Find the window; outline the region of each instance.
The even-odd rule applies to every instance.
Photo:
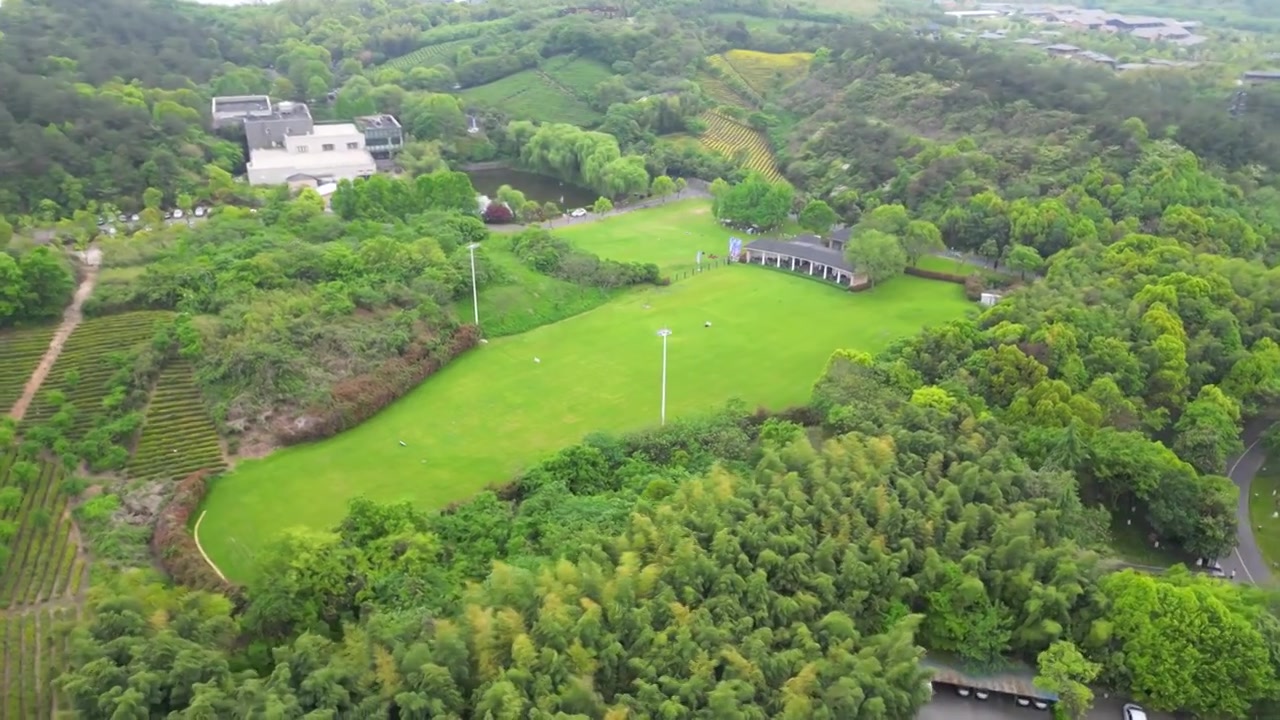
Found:
[[[359,149],[359,142],[348,142],[346,146],[348,150],[355,150]]]
[[[300,153],[304,153],[308,152],[308,148],[309,149],[307,145],[298,145],[297,148],[297,152]]]
[[[329,151],[334,151],[336,145],[332,144],[322,144],[322,151],[328,152]]]

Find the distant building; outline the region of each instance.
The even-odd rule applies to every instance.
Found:
[[[1070,56],[1082,51],[1082,49],[1076,46],[1067,44],[1055,44],[1044,47],[1049,54],[1059,56]]]
[[[354,122],[356,127],[364,134],[365,146],[375,159],[388,159],[404,147],[404,134],[401,125],[394,116],[387,114],[380,114],[371,116],[357,117]]]
[[[312,131],[314,124],[307,104],[301,103],[282,101],[265,113],[259,113],[243,119],[247,145],[250,150],[284,147],[286,139],[291,136],[306,135]]]
[[[263,95],[248,95],[246,96],[228,96],[214,97],[211,102],[212,127],[216,130],[228,127],[239,127],[246,118],[268,115],[272,112],[270,97]]]
[[[1280,83],[1280,71],[1247,71],[1242,74],[1242,80],[1253,84],[1272,83]]]
[[[963,10],[961,11],[949,11],[945,13],[948,16],[956,18],[960,20],[969,19],[985,19],[1002,17],[1006,13],[996,10]]]
[[[1039,46],[1044,45],[1044,41],[1038,39],[1032,38],[1022,38],[1015,41],[1015,43],[1023,45],[1032,46]]]

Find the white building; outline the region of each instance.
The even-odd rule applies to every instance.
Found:
[[[263,185],[292,183],[300,180],[320,184],[373,175],[376,171],[375,161],[366,147],[364,134],[352,123],[315,124],[310,133],[284,136],[283,147],[252,149],[247,167],[248,180],[251,185]]]

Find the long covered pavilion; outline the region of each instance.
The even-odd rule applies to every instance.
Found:
[[[866,279],[864,275],[856,273],[840,251],[820,245],[801,242],[760,239],[747,244],[743,249],[743,256],[740,261],[768,265],[803,273],[845,286],[853,286],[865,283]]]

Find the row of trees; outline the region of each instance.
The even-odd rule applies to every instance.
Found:
[[[46,321],[58,317],[69,303],[75,286],[74,278],[65,259],[48,247],[39,247],[23,252],[5,252],[0,243],[0,328],[13,325]]]

